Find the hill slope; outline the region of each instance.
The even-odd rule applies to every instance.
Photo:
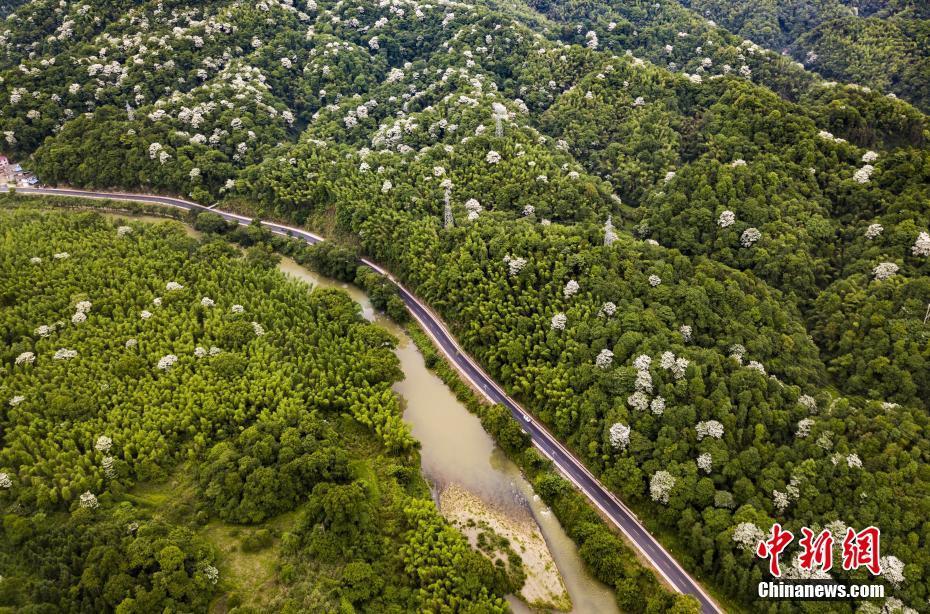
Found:
[[[143,3],[130,9],[110,0],[78,8],[31,2],[7,25],[2,118],[9,148],[49,182],[175,192],[339,232],[391,268],[445,317],[469,351],[574,449],[603,480],[676,539],[686,564],[756,611],[772,606],[750,600],[763,567],[738,539],[777,520],[788,526],[881,526],[884,552],[903,562],[903,572],[886,576],[892,594],[910,604],[922,604],[930,591],[928,438],[930,335],[923,319],[930,296],[930,238],[927,226],[930,179],[927,117],[908,103],[862,87],[825,83],[793,61],[715,26],[677,2],[381,3],[343,2]]]

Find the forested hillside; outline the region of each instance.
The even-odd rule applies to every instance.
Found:
[[[809,68],[829,78],[856,83],[903,97],[926,111],[930,111],[930,5],[922,0],[682,0],[683,5],[760,44],[789,54]]]
[[[231,605],[257,597],[243,591],[241,573],[210,539],[205,524],[218,519],[234,525],[257,525],[258,531],[242,529],[241,551],[250,552],[277,544],[281,556],[275,581],[260,592],[275,610],[304,611],[424,611],[451,604],[477,611],[505,611],[502,594],[511,590],[505,577],[440,516],[420,475],[415,445],[390,386],[401,377],[390,334],[362,319],[357,305],[342,291],[314,290],[285,279],[263,251],[240,253],[224,241],[197,242],[176,226],[116,225],[95,214],[43,213],[0,211],[0,332],[4,341],[0,382],[0,504],[4,510],[0,540],[0,608],[15,611],[103,612],[205,611],[216,595]],[[184,486],[167,492],[159,505],[148,504],[141,483],[162,481],[174,473]],[[283,531],[259,524],[287,512]]]
[[[682,562],[754,612],[790,607],[752,599],[764,565],[752,554],[753,541],[776,520],[791,528],[881,526],[888,592],[911,607],[925,607],[930,593],[930,438],[930,326],[925,318],[930,300],[930,155],[927,116],[888,90],[824,82],[791,59],[731,33],[674,1],[458,3],[378,2],[142,3],[131,8],[101,0],[92,6],[30,3],[7,22],[1,104],[7,151],[29,161],[46,183],[165,191],[327,230],[348,240],[392,270],[441,313],[469,351],[683,553]]]

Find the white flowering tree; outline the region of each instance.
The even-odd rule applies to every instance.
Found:
[[[167,371],[177,362],[178,358],[175,354],[168,354],[159,359],[157,365],[157,369]]]
[[[737,525],[734,529],[731,537],[741,550],[753,552],[759,543],[765,539],[765,534],[762,529],[750,522],[744,522]]]
[[[898,589],[905,581],[904,571],[905,565],[901,560],[894,556],[888,555],[880,558],[881,573],[881,577]]]
[[[659,503],[668,504],[670,494],[677,480],[667,471],[661,470],[652,475],[650,482],[650,495],[653,501]]]
[[[615,449],[624,450],[628,447],[630,440],[631,428],[627,425],[618,422],[612,425],[609,430],[609,437],[610,445]]]
[[[734,212],[729,210],[724,210],[720,215],[718,219],[717,223],[720,228],[726,228],[732,225],[736,221],[736,217]]]
[[[578,282],[573,279],[568,281],[565,285],[563,289],[563,295],[566,299],[571,297],[577,294],[580,289]]]
[[[884,229],[882,225],[877,223],[873,223],[868,226],[864,234],[865,234],[866,239],[870,240],[874,239],[878,237],[882,234]]]
[[[503,261],[507,266],[509,276],[513,277],[518,276],[527,264],[527,259],[520,257],[516,257],[508,254],[504,256]]]
[[[712,471],[713,463],[712,455],[709,453],[703,453],[697,457],[696,462],[698,468],[706,473],[710,473]]]
[[[595,365],[601,369],[605,369],[611,366],[613,359],[614,353],[610,350],[605,348],[599,353],[595,359]]]
[[[757,228],[751,227],[743,231],[740,241],[741,245],[745,248],[749,248],[759,240],[763,236]]]
[[[88,509],[96,509],[99,505],[97,498],[94,494],[89,491],[87,491],[80,495],[79,500],[79,504],[81,508]]]
[[[914,256],[921,257],[930,257],[930,235],[926,232],[920,232],[911,249]]]
[[[618,237],[614,229],[611,216],[608,216],[604,226],[604,246],[609,247],[616,241]]]
[[[812,428],[815,422],[812,418],[806,418],[799,421],[797,425],[797,429],[795,435],[798,438],[805,438],[809,436]]]
[[[719,421],[713,420],[699,422],[695,427],[697,435],[697,439],[700,441],[707,437],[718,439],[722,438],[724,431],[724,427]]]
[[[872,272],[874,280],[881,281],[888,279],[893,276],[898,272],[899,268],[897,264],[890,262],[882,262],[875,266]]]
[[[627,397],[627,402],[630,407],[638,411],[645,411],[649,408],[650,404],[649,396],[642,391],[636,391]]]
[[[567,322],[567,316],[563,313],[557,313],[552,317],[551,324],[551,328],[554,330],[564,330]]]

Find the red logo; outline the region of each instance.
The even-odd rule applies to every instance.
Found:
[[[879,575],[882,571],[879,558],[880,538],[880,530],[873,525],[857,533],[852,528],[848,529],[842,545],[842,565],[844,570],[854,570],[864,565],[873,575]]]
[[[832,550],[834,541],[830,531],[825,530],[815,537],[814,532],[810,529],[804,526],[801,530],[803,536],[799,542],[802,550],[799,560],[799,568],[806,570],[813,570],[815,565],[819,566],[823,571],[829,571],[832,567]]]
[[[786,547],[790,544],[794,537],[790,531],[783,531],[780,524],[775,523],[772,528],[772,537],[768,540],[759,543],[757,549],[757,555],[762,558],[770,558],[770,573],[775,577],[779,577],[781,573],[779,566],[779,557]]]
[[[842,541],[842,568],[848,572],[864,566],[874,575],[879,575],[882,571],[880,561],[880,530],[876,527],[870,526],[858,532],[849,527]],[[826,529],[817,534],[808,527],[803,527],[801,531],[799,563],[800,569],[811,571],[816,567],[828,572],[833,567],[833,551],[834,539],[830,531]],[[757,544],[756,554],[761,558],[769,560],[769,570],[772,576],[780,577],[779,559],[781,555],[794,539],[794,535],[777,523],[772,526],[770,538]]]

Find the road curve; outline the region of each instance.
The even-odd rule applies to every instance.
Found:
[[[694,596],[699,601],[703,614],[715,614],[724,612],[646,529],[639,521],[636,515],[595,478],[593,474],[540,423],[532,417],[497,384],[458,344],[439,317],[383,268],[364,257],[361,261],[386,277],[396,285],[407,308],[448,359],[470,383],[490,401],[504,405],[530,436],[534,445],[586,496],[612,521],[667,582],[679,592]],[[211,208],[181,199],[154,195],[90,191],[60,188],[17,188],[16,193],[132,201],[167,206],[188,210],[210,211],[233,223],[247,225],[253,222],[251,218]],[[311,244],[322,242],[324,238],[308,231],[262,220],[261,224],[277,235],[297,237]]]

